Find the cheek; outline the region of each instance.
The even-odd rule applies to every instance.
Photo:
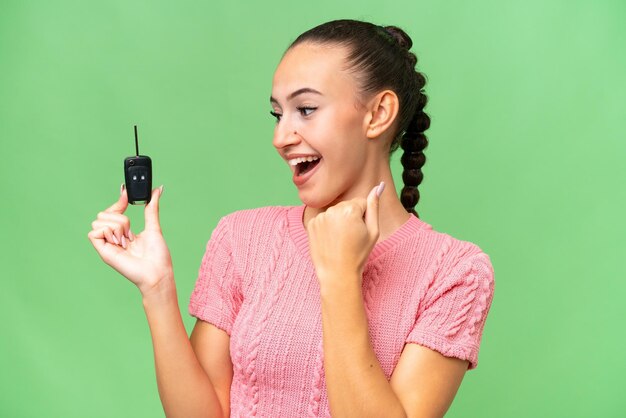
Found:
[[[365,137],[362,131],[362,119],[352,111],[331,110],[315,120],[315,131],[317,134],[317,138],[323,139],[325,145],[333,148],[339,150],[352,148],[359,139]]]
[[[366,148],[367,139],[364,135],[361,128],[361,121],[352,115],[349,115],[352,117],[346,117],[337,122],[337,126],[342,127],[336,133],[334,144],[338,154],[345,158],[344,163],[351,165],[355,162],[362,162]]]
[[[364,167],[366,163],[365,153],[363,151],[363,147],[359,147],[354,141],[350,141],[345,138],[338,138],[331,151],[327,153],[324,159],[327,169],[325,171],[326,179],[331,184],[342,189],[348,187],[352,184],[358,182],[358,180],[363,174]]]

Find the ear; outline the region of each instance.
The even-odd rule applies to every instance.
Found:
[[[399,100],[395,92],[388,90],[384,90],[373,97],[368,104],[368,112],[367,117],[365,120],[366,125],[365,127],[367,137],[371,139],[377,138],[385,132],[389,130],[394,123],[398,114],[399,108]]]

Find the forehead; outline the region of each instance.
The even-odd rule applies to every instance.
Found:
[[[304,42],[297,45],[287,51],[277,68],[274,74],[272,89],[272,96],[281,101],[292,92],[302,88],[312,88],[319,91],[325,96],[333,97],[338,96],[354,96],[355,80],[346,68],[347,48],[337,45],[323,45]]]

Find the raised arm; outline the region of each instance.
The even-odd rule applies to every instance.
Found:
[[[151,201],[145,208],[145,230],[135,236],[130,230],[130,220],[123,214],[128,205],[127,191],[122,188],[119,200],[106,210],[99,213],[87,236],[104,262],[112,267],[138,287],[142,296],[143,304],[152,337],[159,394],[167,417],[197,418],[228,417],[228,361],[228,337],[223,331],[205,326],[196,327],[190,339],[186,333],[179,308],[170,254],[161,231],[158,214],[158,204],[162,189],[153,189]]]
[[[430,302],[435,308],[421,314],[419,324],[410,335],[389,382],[371,344],[362,291],[363,266],[378,236],[378,201],[373,190],[367,199],[355,199],[337,204],[309,221],[307,228],[312,257],[320,285],[325,375],[331,414],[338,417],[442,417],[450,406],[468,368],[476,361],[477,339],[489,307],[492,284],[490,267],[480,253],[471,265],[465,263],[448,278],[448,292]],[[449,339],[472,335],[458,347],[444,339],[433,344],[427,337],[434,335],[432,330],[442,329]],[[471,266],[472,280],[464,275]],[[438,347],[445,356],[430,347]]]

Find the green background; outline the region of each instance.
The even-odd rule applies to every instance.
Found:
[[[140,151],[154,159],[154,187],[164,183],[160,220],[173,258],[181,308],[188,332],[196,320],[187,314],[187,305],[209,235],[220,217],[235,210],[268,205],[300,204],[288,169],[271,145],[274,124],[268,101],[273,71],[287,45],[301,32],[326,20],[350,17],[403,27],[413,38],[419,69],[427,75],[428,112],[432,118],[418,212],[435,229],[478,244],[492,259],[496,275],[495,297],[483,336],[478,369],[468,372],[447,417],[626,417],[625,375],[625,268],[626,140],[625,136],[626,2],[616,1],[407,1],[384,4],[379,1],[252,2],[168,1],[56,1],[0,0],[0,243],[0,417],[163,417],[156,384],[150,335],[137,288],[102,262],[86,236],[97,213],[118,199],[124,157],[134,154],[132,124],[139,125]],[[143,229],[143,206],[127,209],[135,233]],[[398,153],[392,162],[399,175]]]

